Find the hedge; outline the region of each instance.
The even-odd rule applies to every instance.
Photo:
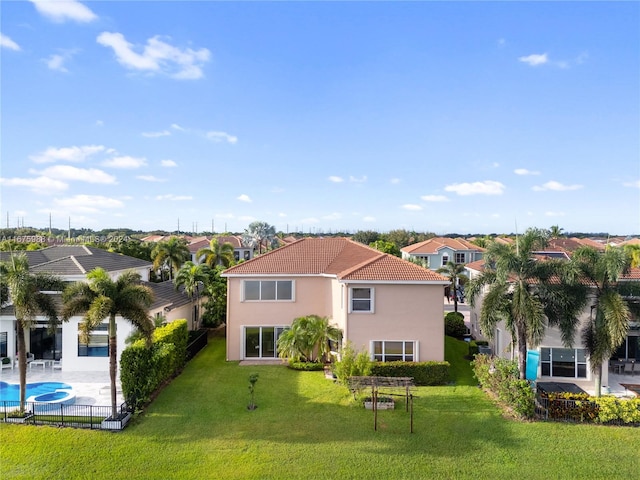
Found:
[[[450,364],[446,362],[429,361],[425,362],[409,362],[398,361],[394,362],[374,362],[371,369],[371,376],[398,377],[413,377],[415,386],[428,386],[445,385],[450,382],[449,370]]]
[[[177,374],[186,362],[186,350],[188,331],[186,320],[177,320],[155,330],[151,347],[147,347],[145,340],[138,340],[123,351],[120,360],[120,374],[123,394],[128,405],[135,410],[139,410],[150,401],[154,393],[168,380]]]

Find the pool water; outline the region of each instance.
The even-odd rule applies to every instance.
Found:
[[[63,389],[70,390],[73,388],[69,385],[61,382],[38,382],[34,383],[28,383],[26,386],[26,398],[48,394],[55,394],[56,390]],[[0,382],[0,401],[19,401],[19,384],[10,384],[6,382]],[[59,394],[56,398],[62,398]],[[53,399],[49,397],[49,401]]]

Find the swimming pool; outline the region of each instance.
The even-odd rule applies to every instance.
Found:
[[[70,385],[60,382],[37,382],[26,384],[26,398],[28,402],[48,404],[71,404],[75,402],[75,395]],[[0,402],[19,402],[19,384],[10,384],[6,382],[0,382]]]

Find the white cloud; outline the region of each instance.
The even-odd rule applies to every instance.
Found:
[[[181,201],[192,200],[193,198],[192,196],[168,194],[164,194],[166,195],[159,195],[154,198],[157,200],[164,200],[177,201]]]
[[[548,211],[546,213],[545,211],[545,216],[552,217],[561,217],[565,216],[565,214],[564,212],[560,212]]]
[[[49,69],[66,73],[68,72],[67,68],[65,67],[65,63],[73,58],[73,56],[81,50],[75,49],[69,49],[67,50],[60,50],[60,53],[56,54],[52,54],[48,59],[43,59]]]
[[[100,184],[116,184],[116,177],[105,172],[99,169],[92,168],[86,169],[76,167],[69,165],[54,165],[56,166],[49,167],[41,171],[30,170],[30,173],[33,173],[59,180],[83,181],[84,182]]]
[[[423,200],[427,202],[448,202],[449,200],[446,196],[440,195],[425,195],[420,197]]]
[[[368,176],[364,175],[360,178],[352,176],[349,177],[349,181],[353,183],[364,183],[367,181],[367,177]]]
[[[479,194],[488,195],[501,195],[506,187],[501,182],[493,181],[482,181],[484,182],[462,183],[449,185],[445,187],[445,191],[456,193],[463,196]]]
[[[278,217],[283,218],[287,217],[287,214],[286,214],[282,212],[280,212],[279,214],[278,212]]]
[[[161,166],[167,168],[177,167],[177,163],[175,161],[168,159],[164,160],[161,160]]]
[[[376,218],[372,216],[366,216],[362,218],[363,221],[368,223],[375,222],[376,220]]]
[[[97,120],[95,124],[96,126],[100,127],[104,126],[104,122],[101,120]]]
[[[536,186],[532,187],[532,190],[537,191],[545,191],[549,190],[554,191],[568,191],[577,190],[583,188],[583,186],[578,184],[570,185],[564,185],[559,182],[555,181],[550,181],[540,186]]]
[[[217,131],[210,131],[205,134],[207,138],[215,142],[221,142],[225,141],[231,144],[237,144],[238,138],[225,132]]]
[[[241,194],[241,195],[237,197],[237,199],[243,202],[250,203],[252,202],[251,198],[247,195],[245,194]]]
[[[340,183],[344,182],[344,179],[342,177],[336,176],[330,176],[329,178],[328,176],[328,180],[334,183]]]
[[[142,157],[120,156],[105,161],[101,164],[107,167],[125,169],[134,169],[142,167],[147,165],[146,159]]]
[[[21,50],[20,46],[9,37],[8,36],[1,33],[0,34],[0,47],[5,48],[16,51],[20,51]]]
[[[636,181],[625,182],[622,184],[626,187],[640,188],[640,180],[636,180]]]
[[[402,181],[398,178],[392,178],[391,180],[390,178],[390,183],[395,185],[400,183]]]
[[[418,211],[422,210],[422,207],[420,205],[412,204],[404,204],[406,205],[402,205],[402,208],[409,211]]]
[[[28,188],[33,192],[39,194],[49,194],[64,191],[68,188],[68,184],[64,182],[43,176],[33,178],[0,178],[0,185],[7,187],[24,187]]]
[[[30,0],[34,5],[37,11],[44,16],[55,22],[61,23],[67,20],[71,20],[81,23],[86,23],[94,21],[98,18],[89,8],[75,0],[56,1],[48,0]]]
[[[338,220],[342,218],[342,216],[341,214],[337,212],[333,212],[333,213],[326,215],[321,218],[324,220],[330,220],[328,221],[334,220]]]
[[[135,177],[139,179],[150,182],[164,182],[168,181],[166,179],[158,178],[152,175],[140,175]]]
[[[86,146],[75,146],[59,148],[49,147],[44,151],[36,155],[30,156],[29,158],[36,163],[51,163],[56,161],[81,162],[91,155],[105,150],[105,147],[101,145],[90,145]]]
[[[285,191],[285,189],[281,187],[274,187],[271,189],[271,193],[277,193],[275,194],[284,193]]]
[[[209,60],[210,52],[205,48],[196,51],[189,48],[181,49],[173,46],[161,40],[159,36],[149,38],[141,53],[134,51],[135,46],[128,42],[121,33],[102,32],[97,38],[97,42],[102,45],[113,49],[118,62],[125,67],[134,70],[145,71],[151,73],[161,73],[176,79],[198,79],[203,77],[202,65]],[[137,50],[141,50],[138,46]]]
[[[53,202],[55,206],[68,208],[73,211],[77,211],[87,213],[92,213],[100,211],[100,209],[124,208],[124,203],[120,200],[99,195],[91,195],[79,194],[71,197],[63,198],[55,198]]]
[[[185,129],[179,125],[174,123],[174,124],[171,125],[171,129],[172,128],[179,131],[185,131]]]
[[[499,47],[503,47],[505,46],[507,42],[506,39],[503,38],[499,38],[497,42],[497,43]]]
[[[518,60],[521,62],[526,63],[531,66],[537,66],[542,65],[548,62],[548,57],[547,52],[543,54],[533,54],[526,56],[519,57]]]
[[[517,168],[519,169],[515,169],[514,172],[517,175],[540,175],[540,172],[538,171],[533,171],[523,168]]]
[[[164,131],[150,132],[144,132],[143,131],[142,136],[149,138],[156,138],[166,136],[170,136],[171,132],[167,130],[162,130]]]

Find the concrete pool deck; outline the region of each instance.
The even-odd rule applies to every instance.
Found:
[[[61,382],[70,385],[73,389],[76,395],[76,399],[75,403],[81,405],[102,405],[107,406],[111,405],[109,371],[75,372],[67,372],[57,369],[38,367],[31,368],[27,367],[27,383],[46,382]],[[10,370],[8,369],[0,370],[0,381],[16,384],[19,384],[19,372],[17,368]],[[118,405],[124,402],[119,377],[116,384],[117,392],[117,403]]]

